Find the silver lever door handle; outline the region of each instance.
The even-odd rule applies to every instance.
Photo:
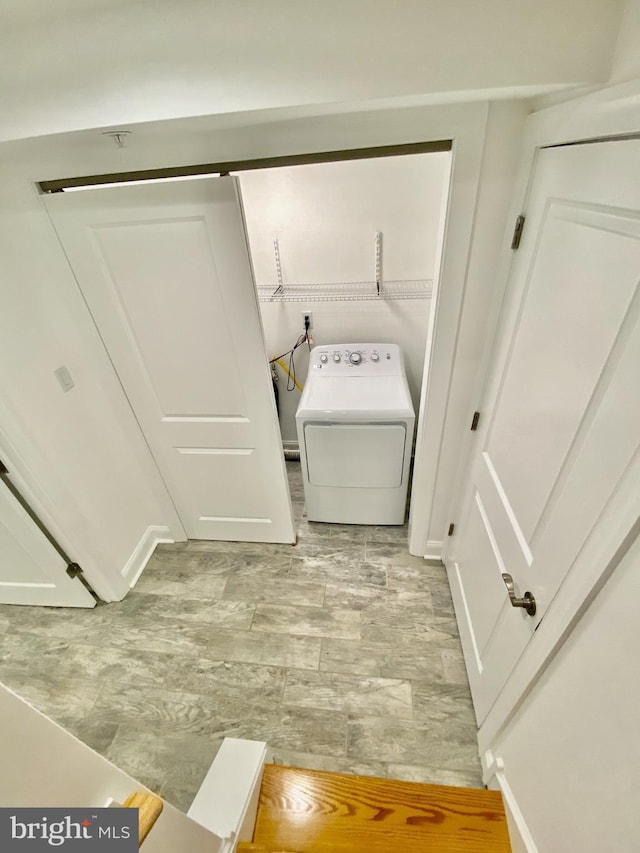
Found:
[[[506,586],[510,601],[513,607],[525,609],[528,615],[533,616],[536,614],[536,601],[534,595],[527,590],[521,598],[517,598],[515,592],[513,579],[511,575],[507,573],[502,573],[502,578]]]

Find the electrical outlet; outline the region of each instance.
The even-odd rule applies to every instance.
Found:
[[[313,314],[310,312],[302,312],[303,321],[303,325],[305,329],[312,330],[313,328]],[[306,325],[308,321],[308,326]]]

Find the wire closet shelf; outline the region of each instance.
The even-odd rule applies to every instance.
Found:
[[[433,282],[429,279],[385,280],[383,276],[383,233],[379,231],[374,234],[374,279],[365,281],[301,283],[285,283],[283,273],[279,240],[277,236],[273,241],[274,255],[277,283],[257,285],[258,298],[260,303],[281,302],[315,302],[411,300],[427,299],[432,296]]]
[[[286,284],[257,285],[258,298],[261,303],[278,302],[313,302],[358,301],[414,300],[431,298],[433,280],[423,279],[421,280],[385,281],[379,285],[374,281],[326,283]]]

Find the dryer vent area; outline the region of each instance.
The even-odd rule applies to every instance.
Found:
[[[258,293],[268,359],[275,359],[272,368],[278,395],[280,429],[285,447],[296,447],[298,437],[295,417],[308,372],[310,351],[315,346],[346,342],[361,344],[371,342],[398,344],[402,349],[412,405],[417,413],[420,396],[428,322],[439,260],[450,171],[450,151],[440,151],[238,172],[250,251]],[[309,339],[297,347],[292,361],[290,351],[308,331]],[[305,329],[305,314],[310,318],[309,329]]]

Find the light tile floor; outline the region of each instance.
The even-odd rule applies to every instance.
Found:
[[[93,611],[1,606],[0,611],[0,679],[109,759],[180,808],[187,810],[224,736],[266,740],[277,762],[305,767],[456,785],[481,786],[474,714],[445,570],[408,554],[406,528],[316,524],[305,520],[300,465],[287,463],[300,540],[296,546],[194,541],[158,548],[137,585],[123,602],[99,606]]]

